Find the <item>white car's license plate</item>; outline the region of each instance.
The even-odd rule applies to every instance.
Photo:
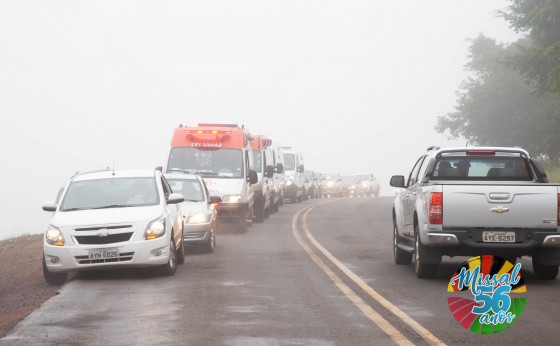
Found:
[[[118,248],[106,248],[104,249],[97,249],[89,250],[89,259],[92,260],[100,260],[116,258],[119,256]]]
[[[488,231],[484,231],[482,235],[483,235],[483,242],[491,242],[506,243],[515,242],[515,232],[504,232]]]

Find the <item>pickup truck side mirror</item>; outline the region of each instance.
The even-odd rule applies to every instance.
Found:
[[[405,180],[404,176],[400,175],[394,175],[396,176],[392,176],[390,182],[390,186],[394,187],[403,188],[405,187]]]
[[[255,170],[250,169],[249,172],[247,179],[248,182],[252,185],[258,182],[258,176]]]
[[[299,165],[297,170],[299,173],[303,173],[304,171],[304,165]]]
[[[274,166],[270,165],[267,165],[266,168],[266,177],[268,178],[272,178],[274,174]]]
[[[284,167],[282,163],[277,163],[276,168],[276,173],[280,174],[283,173],[284,169]]]

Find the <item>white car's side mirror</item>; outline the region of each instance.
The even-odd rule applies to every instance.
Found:
[[[176,193],[172,193],[168,196],[167,201],[167,203],[170,204],[175,204],[180,203],[184,201],[184,198],[182,194]]]
[[[47,201],[49,202],[45,202],[42,206],[42,209],[45,211],[52,212],[56,211],[57,206],[54,201]]]

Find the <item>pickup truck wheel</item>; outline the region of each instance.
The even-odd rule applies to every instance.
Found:
[[[410,264],[412,259],[412,253],[406,252],[401,249],[396,245],[400,242],[400,238],[398,234],[397,226],[395,225],[394,224],[393,241],[393,245],[394,259],[395,263],[401,265],[406,264]]]
[[[532,260],[533,270],[536,277],[540,279],[551,280],[555,279],[557,277],[559,270],[559,265],[545,265],[541,264],[540,260],[538,255],[533,255]]]
[[[175,274],[177,267],[177,257],[176,248],[173,239],[170,240],[169,249],[169,257],[168,261],[165,265],[161,266],[160,271],[162,275],[167,276],[172,276]]]
[[[438,264],[428,263],[422,263],[423,254],[424,256],[429,250],[421,244],[419,237],[419,233],[418,224],[415,227],[415,249],[413,258],[414,260],[414,267],[417,278],[432,278],[436,276]]]
[[[45,280],[50,286],[61,286],[65,283],[66,283],[68,275],[67,273],[54,273],[49,271],[46,265],[45,259],[43,254],[43,272]]]

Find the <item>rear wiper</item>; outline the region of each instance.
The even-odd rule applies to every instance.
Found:
[[[103,206],[92,208],[93,209],[101,209],[114,208],[129,207],[129,205],[123,205],[116,204],[112,205],[109,205]]]

